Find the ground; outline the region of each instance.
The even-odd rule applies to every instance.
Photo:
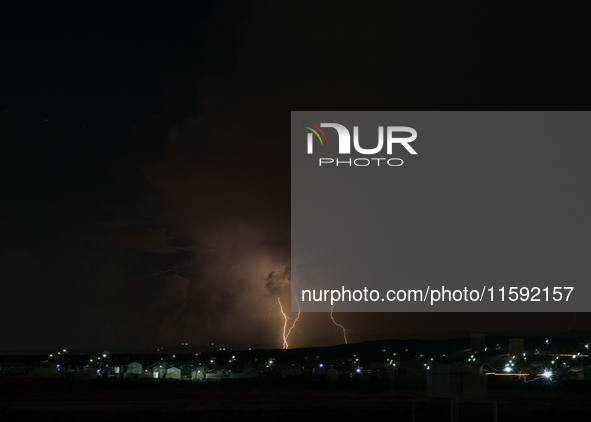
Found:
[[[288,380],[282,379],[234,380],[223,382],[203,382],[152,380],[73,380],[8,377],[0,380],[0,421],[28,421],[32,420],[57,421],[166,421],[170,420],[217,421],[324,421],[394,420],[411,421],[414,403],[416,421],[450,421],[450,400],[426,400],[419,391],[390,391],[387,381],[371,380],[364,382],[311,379]],[[498,403],[498,421],[552,421],[568,419],[591,420],[591,383],[575,382],[525,384],[500,379],[489,382],[489,399]],[[493,421],[493,408],[491,404],[460,403],[459,420]]]

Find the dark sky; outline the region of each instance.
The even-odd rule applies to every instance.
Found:
[[[227,0],[172,5],[149,1],[133,7],[110,2],[88,2],[72,7],[18,2],[1,13],[0,137],[2,141],[0,223],[0,350],[60,348],[149,348],[186,342],[198,345],[215,343],[231,347],[281,347],[281,320],[276,298],[288,303],[290,224],[289,111],[294,110],[588,110],[591,101],[588,79],[590,59],[585,44],[590,32],[583,10],[559,11],[533,2],[506,10],[491,5],[457,6],[426,6],[381,2],[244,2]],[[390,314],[335,314],[348,327],[351,341],[454,331],[502,332],[507,331],[539,332],[590,329],[590,314]],[[292,339],[292,347],[341,343],[338,330],[326,314],[304,314]]]

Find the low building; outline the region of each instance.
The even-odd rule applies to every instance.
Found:
[[[166,373],[166,369],[164,366],[157,364],[156,364],[152,366],[152,370],[153,378],[158,378],[162,379],[165,378]]]
[[[198,369],[200,368],[192,370],[190,378],[193,380],[200,381],[205,379],[205,373],[203,369]]]
[[[209,380],[221,380],[230,378],[230,371],[226,369],[219,369],[206,373],[206,379]]]
[[[303,370],[301,366],[293,364],[293,365],[287,367],[282,369],[281,371],[281,375],[283,378],[288,377],[293,377],[300,376],[303,374]]]
[[[175,379],[180,380],[181,378],[181,369],[175,367],[171,367],[166,370],[166,379]]]
[[[251,378],[260,377],[261,375],[261,371],[255,368],[247,368],[240,372],[230,372],[230,378],[234,379],[239,378]]]
[[[137,362],[133,362],[129,364],[128,363],[125,374],[126,378],[139,378],[142,374],[142,368],[143,370],[142,364],[141,364]]]
[[[327,379],[330,380],[339,380],[339,371],[336,370],[332,368],[331,368],[327,370]]]
[[[36,368],[32,368],[29,372],[29,376],[39,378],[59,378],[65,376],[65,371],[61,370],[61,366],[52,362],[43,362],[40,367]]]

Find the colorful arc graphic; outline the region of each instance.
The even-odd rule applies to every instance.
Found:
[[[328,145],[327,137],[326,136],[322,129],[318,126],[312,123],[305,121],[303,121],[303,122],[313,126],[322,134],[327,145]],[[317,136],[321,143],[322,145],[323,143],[323,141],[319,134],[316,130],[309,126],[303,126],[306,128],[310,130]]]

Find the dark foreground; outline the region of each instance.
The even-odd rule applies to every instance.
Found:
[[[135,421],[176,421],[181,420],[204,421],[302,421],[307,422],[335,420],[341,421],[380,420],[411,421],[414,407],[415,421],[450,421],[450,399],[426,400],[421,392],[405,391],[390,391],[388,381],[333,381],[309,379],[266,379],[200,383],[194,382],[155,380],[91,380],[37,379],[16,377],[0,379],[0,421],[101,421],[108,420]],[[497,402],[498,421],[530,421],[591,420],[591,383],[580,382],[525,385],[503,379],[494,379],[489,381],[489,400]],[[493,405],[480,403],[459,403],[458,420],[477,420],[481,422],[493,420]]]

